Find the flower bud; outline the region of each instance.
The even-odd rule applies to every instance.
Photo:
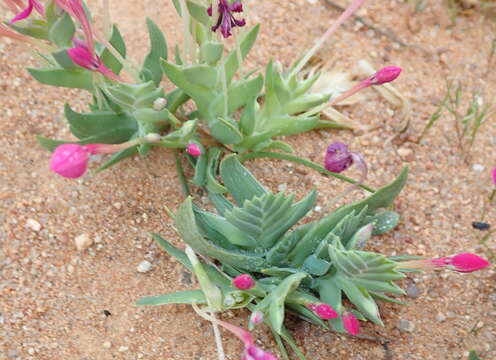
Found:
[[[341,142],[335,142],[328,146],[325,157],[325,168],[329,171],[339,173],[347,169],[353,162],[353,158],[351,153],[348,149],[347,145]]]
[[[53,153],[50,162],[50,169],[60,175],[67,178],[77,178],[83,175],[87,169],[89,157],[88,151],[86,150],[84,146],[77,144],[64,144],[58,146]]]
[[[353,313],[349,312],[342,316],[342,318],[343,326],[348,333],[355,336],[359,334],[360,330],[360,325],[358,320]]]
[[[443,259],[448,268],[460,272],[471,272],[479,270],[484,268],[490,265],[488,261],[483,258],[471,253],[462,253],[457,255]]]
[[[262,312],[260,311],[256,311],[251,314],[250,319],[249,321],[253,324],[260,324],[263,320],[264,316]]]
[[[241,290],[248,290],[254,287],[255,286],[255,282],[251,275],[247,274],[241,274],[234,278],[232,282],[235,287]]]
[[[381,69],[374,75],[369,79],[372,85],[379,85],[390,82],[394,81],[400,74],[402,70],[400,67],[392,66],[388,66]]]
[[[306,306],[311,310],[319,317],[324,320],[326,320],[338,318],[338,314],[330,305],[321,303],[323,304],[310,304]]]
[[[160,111],[164,109],[167,103],[166,99],[161,97],[158,97],[153,103],[153,109],[156,111]]]
[[[189,143],[186,148],[186,152],[191,156],[194,157],[198,157],[203,153],[197,143]]]

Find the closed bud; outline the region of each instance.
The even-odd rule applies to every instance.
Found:
[[[186,151],[190,156],[195,157],[199,157],[202,153],[201,148],[195,143],[189,143],[186,148]]]
[[[359,334],[360,330],[360,325],[358,320],[353,313],[349,312],[342,316],[342,318],[343,326],[348,333],[355,336]]]
[[[326,320],[338,318],[338,314],[330,305],[321,303],[323,304],[310,304],[306,306],[311,310],[320,318],[324,320]]]
[[[166,99],[161,97],[158,97],[153,103],[153,109],[156,111],[160,111],[164,109],[167,103]]]
[[[374,75],[369,79],[371,84],[374,85],[379,85],[393,81],[399,76],[402,70],[400,67],[392,66],[388,66],[381,69]]]
[[[235,287],[241,290],[248,290],[254,287],[255,286],[255,282],[251,275],[247,274],[241,274],[234,278],[232,282]]]
[[[77,144],[64,144],[58,146],[53,153],[50,162],[50,169],[60,175],[67,178],[79,178],[84,174],[88,166],[89,155],[88,151],[84,146]]]

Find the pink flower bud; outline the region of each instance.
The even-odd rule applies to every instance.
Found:
[[[50,162],[50,169],[60,175],[67,178],[77,178],[83,175],[87,169],[89,156],[85,147],[78,144],[64,144],[58,146],[53,153]]]
[[[492,171],[492,180],[495,187],[496,185],[496,169],[495,167]]]
[[[400,74],[402,70],[400,67],[392,66],[387,66],[378,71],[378,72],[369,79],[372,85],[379,85],[390,82],[394,81]]]
[[[261,323],[263,320],[264,316],[262,312],[260,311],[256,311],[252,313],[250,317],[250,322],[256,325]]]
[[[359,334],[360,330],[360,325],[358,319],[350,312],[349,312],[342,316],[342,318],[343,326],[348,333],[355,336]]]
[[[248,290],[254,287],[255,286],[255,282],[253,278],[248,274],[241,274],[234,278],[232,282],[235,287],[241,290]]]
[[[310,304],[306,306],[311,310],[319,317],[324,320],[326,320],[338,318],[338,314],[330,305],[321,303],[323,304]]]
[[[189,143],[186,148],[186,151],[190,156],[195,157],[199,157],[202,153],[201,148],[195,143]]]
[[[276,357],[270,353],[265,351],[262,349],[254,345],[250,345],[245,349],[245,353],[242,359],[243,360],[277,360],[277,357]]]
[[[443,267],[447,267],[458,272],[471,272],[479,270],[484,268],[490,265],[488,261],[474,254],[470,253],[462,253],[457,255],[450,257],[441,258],[432,260],[436,265]]]

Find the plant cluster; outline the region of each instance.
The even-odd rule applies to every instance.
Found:
[[[354,0],[312,48],[285,70],[278,61],[269,61],[263,72],[245,69],[242,64],[256,41],[260,25],[249,26],[244,14],[246,2],[224,0],[172,0],[182,20],[184,44],[170,56],[164,34],[150,18],[146,20],[151,48],[140,66],[127,56],[126,44],[117,26],[111,23],[108,2],[104,0],[104,32],[98,31],[90,11],[82,0],[4,0],[5,5],[15,14],[8,22],[0,25],[0,34],[22,42],[35,50],[42,65],[28,70],[35,79],[46,85],[80,89],[92,95],[87,112],[76,112],[67,104],[64,112],[76,142],[38,137],[40,144],[53,151],[49,168],[64,177],[77,178],[85,174],[90,156],[97,154],[112,154],[101,170],[135,154],[146,155],[153,146],[185,150],[176,154],[177,166],[186,199],[173,216],[179,237],[188,245],[184,252],[158,235],[152,235],[162,248],[196,275],[200,289],[142,298],[137,305],[191,304],[195,311],[214,326],[220,359],[224,358],[218,326],[230,331],[244,343],[243,360],[274,360],[275,356],[256,346],[250,332],[218,319],[215,314],[228,309],[247,308],[251,313],[248,329],[263,322],[272,330],[283,358],[288,358],[285,341],[300,359],[305,358],[284,325],[286,311],[326,329],[358,335],[361,320],[383,325],[376,301],[402,303],[391,296],[405,293],[395,282],[404,278],[407,272],[445,268],[461,272],[475,271],[490,265],[486,260],[469,253],[434,259],[422,259],[413,256],[393,257],[363,249],[371,237],[393,230],[400,216],[389,208],[407,181],[407,168],[390,184],[378,190],[366,186],[367,165],[361,154],[338,142],[328,145],[324,167],[292,154],[294,150],[279,138],[319,128],[340,128],[346,125],[320,118],[322,111],[369,87],[391,82],[399,76],[402,69],[389,65],[340,94],[314,90],[321,73],[304,68],[320,47],[366,0]],[[373,193],[366,199],[343,206],[320,219],[297,225],[314,207],[317,194],[315,190],[296,203],[294,195],[270,193],[241,163],[259,156],[296,162],[353,184],[344,193],[361,188]],[[189,190],[191,184],[205,189],[216,212],[210,212],[195,204]],[[354,164],[361,170],[362,177],[356,181],[339,174]],[[180,155],[184,156],[195,172],[191,179],[186,179]],[[470,119],[471,128],[482,123],[483,115],[477,110]],[[230,50],[225,38],[234,37],[234,46]]]

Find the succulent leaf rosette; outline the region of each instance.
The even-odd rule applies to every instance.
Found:
[[[384,325],[376,301],[403,303],[392,296],[406,294],[395,282],[404,278],[406,272],[443,268],[464,272],[479,270],[489,265],[487,261],[473,254],[461,254],[451,257],[427,260],[414,257],[391,257],[363,249],[372,236],[382,234],[393,229],[399,221],[399,214],[388,209],[407,181],[406,167],[392,183],[378,190],[365,199],[342,207],[320,219],[297,225],[314,207],[317,194],[315,190],[296,203],[294,195],[274,194],[263,187],[239,161],[237,155],[228,155],[221,161],[219,174],[230,200],[221,192],[209,191],[208,195],[217,213],[205,211],[193,202],[191,197],[186,199],[175,214],[175,224],[178,233],[189,249],[212,261],[198,262],[193,266],[187,255],[158,235],[152,235],[163,249],[178,260],[198,277],[201,289],[142,298],[137,305],[160,305],[177,303],[203,305],[211,310],[220,311],[238,308],[248,308],[252,313],[248,326],[250,330],[263,321],[272,331],[277,338],[282,338],[295,350],[295,343],[284,324],[285,314],[289,312],[307,321],[325,328],[357,335],[359,331],[359,321],[370,321],[378,325]],[[296,349],[299,358],[304,359],[304,355]],[[216,293],[214,302],[208,296]],[[287,351],[281,346],[281,354]]]

